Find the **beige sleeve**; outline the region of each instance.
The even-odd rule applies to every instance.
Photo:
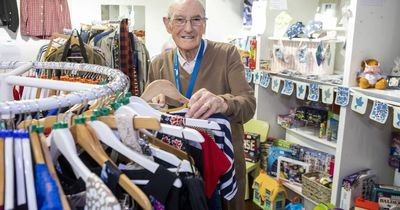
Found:
[[[244,67],[240,59],[240,56],[236,48],[232,47],[228,52],[228,55],[230,58],[228,62],[228,81],[231,93],[220,95],[228,104],[228,108],[225,114],[231,121],[242,124],[246,122],[252,118],[255,112],[256,106],[256,102],[253,89],[250,86],[245,79]]]

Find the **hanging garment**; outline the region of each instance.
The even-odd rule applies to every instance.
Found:
[[[133,150],[143,155],[147,158],[151,160],[154,160],[152,156],[149,155],[151,155],[151,151],[149,151],[148,145],[144,140],[139,138],[139,136],[135,136],[137,131],[134,131],[132,120],[134,116],[132,116],[127,113],[126,115],[120,115],[122,114],[115,115],[115,117],[117,124],[119,135],[122,142]]]
[[[230,124],[228,120],[223,114],[218,113],[210,116],[208,120],[217,122],[221,129],[220,131],[214,130],[212,132],[214,141],[223,152],[231,164],[232,165],[225,174],[220,177],[220,183],[219,187],[221,195],[227,200],[231,200],[235,196],[238,189],[236,178],[235,166],[234,157],[234,151],[232,143],[232,136],[231,131]],[[174,117],[162,116],[160,122],[170,124],[178,124],[184,121],[178,119],[186,114],[187,109],[183,109],[178,112],[170,113],[178,116]],[[200,169],[205,168],[202,164],[203,158],[198,154],[201,154],[201,146],[194,147],[191,143],[190,151],[188,151],[195,159],[196,167]],[[179,138],[175,138],[173,144],[181,145],[182,143]],[[162,135],[158,137],[161,139],[166,135]]]
[[[89,176],[87,181],[86,182],[86,198],[85,209],[88,210],[102,209],[119,210],[122,208],[115,197],[103,182],[94,174],[90,175],[92,176]]]
[[[7,26],[10,31],[16,32],[18,28],[19,24],[18,9],[16,0],[2,0],[0,4],[1,5],[0,14],[0,22],[3,25]]]
[[[45,164],[36,164],[35,169],[35,177],[36,193],[38,209],[40,210],[44,209],[49,210],[55,210],[62,209],[61,198],[60,200],[58,188],[56,183],[52,176],[50,174]]]
[[[22,35],[38,37],[43,38],[47,38],[51,37],[54,32],[63,33],[64,28],[71,29],[71,23],[69,9],[67,0],[55,0],[57,1],[49,0],[20,0],[21,25],[20,29]]]
[[[141,180],[142,183],[147,182],[145,185],[141,185],[138,182],[138,185],[146,194],[149,198],[152,205],[155,210],[160,210],[167,209],[176,210],[181,209],[179,206],[179,189],[173,186],[174,181],[177,179],[177,175],[169,171],[162,166],[157,168],[154,174],[146,170],[122,170],[122,172],[128,176],[133,181],[137,180]]]
[[[105,65],[105,61],[104,56],[99,53],[92,48],[91,46],[84,44],[74,45],[71,46],[71,42],[66,41],[68,42],[67,43],[59,48],[48,56],[46,60],[47,61],[67,61],[69,56],[70,57],[74,57],[75,58],[80,57],[79,61],[78,62],[83,63],[95,64],[100,65]],[[77,62],[77,60],[73,60],[75,61]]]
[[[130,87],[129,91],[135,96],[139,96],[139,93],[137,77],[136,73],[135,68],[133,65],[132,55],[133,53],[132,48],[131,39],[129,36],[128,25],[128,21],[127,19],[123,19],[120,23],[120,33],[119,46],[120,54],[119,52],[120,64],[120,69],[123,73],[129,77],[130,81]]]

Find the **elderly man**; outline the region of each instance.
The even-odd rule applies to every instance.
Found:
[[[237,184],[230,196],[221,195],[224,209],[244,209],[245,175],[245,164],[243,146],[243,124],[253,117],[256,107],[254,93],[252,89],[245,80],[244,68],[237,50],[233,45],[202,39],[206,26],[206,21],[204,5],[198,0],[176,0],[169,6],[168,17],[163,18],[166,29],[171,35],[177,47],[156,57],[151,63],[148,78],[148,83],[158,79],[167,79],[176,85],[177,89],[189,99],[187,117],[205,119],[215,113],[223,113],[229,120],[231,126]],[[179,105],[167,98],[161,94],[153,98],[153,102],[162,104]]]

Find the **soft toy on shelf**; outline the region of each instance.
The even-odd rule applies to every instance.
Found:
[[[387,82],[386,80],[381,73],[380,65],[378,61],[374,59],[366,59],[368,60],[364,60],[361,64],[362,68],[362,72],[359,74],[358,79],[359,83],[359,87],[366,89],[367,88],[374,88],[382,90],[386,88]]]

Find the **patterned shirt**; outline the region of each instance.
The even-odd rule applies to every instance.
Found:
[[[71,23],[69,9],[67,0],[21,0],[20,3],[21,22],[20,26],[21,34],[27,36],[32,36],[36,37],[47,38],[51,37],[53,33],[57,32],[62,33],[64,28],[71,29]]]

